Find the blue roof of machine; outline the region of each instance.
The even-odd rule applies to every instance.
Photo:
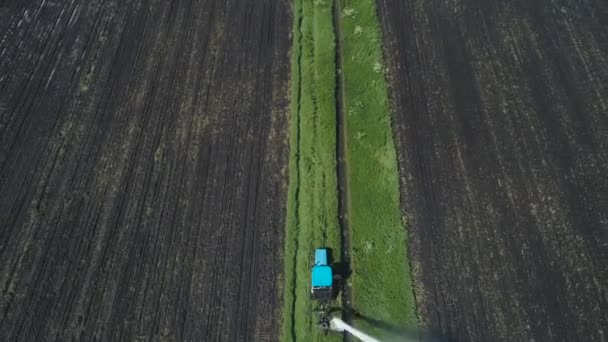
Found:
[[[312,269],[312,287],[331,287],[333,282],[333,276],[331,267],[327,266],[314,266]]]
[[[327,249],[323,248],[319,248],[315,250],[315,265],[328,265]]]

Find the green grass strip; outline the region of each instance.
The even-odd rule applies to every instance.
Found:
[[[291,80],[292,101],[291,106],[288,211],[284,259],[285,269],[285,278],[282,341],[316,341],[339,340],[339,336],[324,336],[316,327],[316,318],[313,311],[315,303],[310,299],[310,275],[314,248],[323,246],[332,247],[335,256],[340,257],[340,233],[337,219],[338,215],[336,161],[335,73],[335,51],[332,21],[332,2],[328,0],[322,1],[294,0],[294,17]]]
[[[341,0],[341,27],[344,110],[346,114],[348,166],[350,195],[349,214],[351,233],[352,264],[353,274],[351,279],[354,308],[364,315],[386,323],[404,327],[414,327],[416,323],[415,308],[407,254],[407,236],[400,208],[399,182],[397,161],[392,132],[390,109],[382,56],[382,38],[374,0]],[[362,321],[355,321],[359,326],[364,327]],[[375,331],[377,335],[383,332]]]
[[[387,88],[384,73],[381,36],[374,0],[342,0],[340,15],[342,46],[343,101],[346,114],[348,176],[349,184],[349,219],[351,231],[351,253],[353,273],[350,280],[352,286],[353,306],[359,313],[385,323],[405,327],[416,326],[415,309],[406,249],[407,235],[401,215],[397,161],[391,127]],[[331,0],[294,0],[294,14],[291,85],[290,160],[287,225],[285,251],[285,278],[282,341],[299,341],[341,340],[341,335],[323,336],[315,326],[314,303],[310,298],[310,271],[314,247],[325,246],[333,248],[335,257],[340,255],[340,236],[337,218],[338,214],[336,162],[335,50]],[[379,337],[385,334],[359,320],[354,323]]]

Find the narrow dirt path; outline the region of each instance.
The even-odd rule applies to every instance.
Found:
[[[340,1],[334,1],[333,16],[335,39],[336,44],[335,49],[336,67],[335,71],[336,79],[336,85],[335,90],[336,102],[337,143],[336,141],[337,157],[338,193],[339,222],[341,233],[341,261],[343,266],[342,273],[350,274],[351,267],[350,256],[350,228],[348,220],[349,199],[348,186],[348,171],[346,133],[346,116],[343,109],[343,79],[341,71],[342,65],[340,18]],[[343,306],[342,315],[344,321],[349,324],[352,324],[351,289],[349,283],[345,279],[343,284],[342,299]],[[345,341],[351,341],[350,335],[345,333],[344,338]]]

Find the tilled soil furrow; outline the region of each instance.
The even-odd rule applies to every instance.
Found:
[[[255,336],[277,336],[279,322],[274,316],[280,302],[277,284],[283,240],[287,146],[284,137],[270,133],[286,130],[289,32],[289,8],[285,2],[270,1],[226,3],[220,0],[173,2],[146,0],[124,3],[111,0],[88,3],[78,0],[66,3],[47,0],[2,8],[0,68],[3,72],[0,81],[0,189],[0,266],[2,283],[0,340],[139,340],[209,340],[226,339],[251,340]]]
[[[458,4],[440,0],[398,1],[382,0],[378,2],[382,15],[395,111],[394,128],[398,140],[405,212],[410,223],[410,244],[419,313],[422,322],[436,334],[454,339],[473,340],[603,340],[606,324],[604,286],[608,273],[598,261],[607,258],[606,235],[601,233],[606,222],[604,193],[608,190],[605,148],[608,136],[601,132],[608,124],[603,112],[606,89],[602,84],[608,70],[602,63],[606,56],[600,45],[606,40],[605,27],[606,6],[599,3],[489,1]]]

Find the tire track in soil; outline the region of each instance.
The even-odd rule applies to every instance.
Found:
[[[466,3],[432,0],[395,1],[379,0],[387,60],[391,68],[392,99],[396,113],[393,124],[397,139],[405,211],[409,221],[410,259],[416,282],[416,297],[421,320],[430,329],[455,340],[605,340],[606,334],[608,268],[602,261],[608,257],[606,202],[608,162],[605,146],[608,142],[605,100],[608,82],[606,21],[608,9],[602,2],[546,1],[474,1]]]
[[[335,91],[337,140],[336,145],[338,190],[339,222],[341,233],[341,262],[346,265],[348,274],[352,268],[350,256],[351,247],[350,238],[350,229],[348,217],[349,207],[349,192],[348,169],[346,117],[343,105],[344,101],[343,86],[344,82],[341,71],[342,69],[342,50],[340,12],[341,6],[339,0],[334,0],[332,13],[335,42],[336,87]],[[342,318],[347,324],[352,325],[352,290],[346,278],[342,287]],[[351,334],[344,332],[344,341],[352,341]]]
[[[111,0],[62,2],[38,0],[8,4],[0,10],[0,90],[0,301],[0,340],[147,340],[235,340],[270,339],[280,332],[275,313],[280,308],[276,280],[283,268],[279,260],[282,251],[286,190],[288,89],[289,7],[283,1],[225,2],[216,0],[172,2],[142,0],[125,3]]]

